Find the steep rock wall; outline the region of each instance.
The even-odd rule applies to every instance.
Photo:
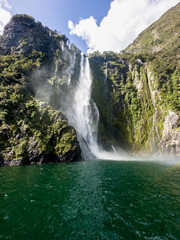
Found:
[[[135,151],[142,154],[158,152],[166,154],[180,154],[179,149],[179,119],[179,115],[178,106],[176,102],[166,105],[167,99],[169,95],[164,95],[161,88],[158,88],[158,78],[151,62],[147,62],[146,58],[130,57],[126,54],[120,54],[108,53],[100,54],[96,53],[96,54],[91,55],[90,61],[94,79],[92,96],[97,105],[100,112],[99,138],[99,142],[107,148],[111,148],[111,144],[118,146],[118,142],[122,148]],[[169,111],[171,111],[174,109],[176,117],[176,126],[175,131],[169,133],[168,140],[165,136],[167,125]]]

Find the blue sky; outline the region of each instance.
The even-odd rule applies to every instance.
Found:
[[[41,21],[43,25],[45,25],[55,30],[55,29],[63,33],[69,38],[71,42],[75,43],[81,50],[86,51],[87,47],[85,42],[78,37],[74,35],[69,35],[68,22],[70,19],[74,22],[78,22],[82,18],[87,18],[91,16],[95,17],[98,24],[107,13],[110,7],[111,0],[52,0],[9,0],[8,2],[12,7],[10,11],[13,15],[17,13],[24,13],[28,14],[32,16],[37,20]]]
[[[27,14],[33,16],[37,21],[41,21],[42,24],[67,36],[71,42],[75,44],[79,49],[85,52],[92,52],[97,50],[101,52],[106,51],[112,51],[119,52],[127,47],[141,32],[155,21],[170,8],[176,5],[180,0],[0,0],[0,34],[2,34],[3,29],[12,15],[19,13]]]

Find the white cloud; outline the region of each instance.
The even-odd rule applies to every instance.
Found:
[[[8,2],[7,0],[0,0],[0,34],[4,33],[3,32],[4,27],[9,21],[11,17],[11,15],[10,11],[11,7]]]
[[[86,19],[81,19],[78,24],[74,24],[72,21],[68,21],[68,26],[70,30],[70,34],[76,35],[86,41],[86,43],[89,49],[88,52],[89,53],[97,50],[101,52],[106,51],[113,51],[118,52],[126,48],[143,30],[149,26],[155,21],[164,13],[170,8],[179,2],[179,0],[113,0],[111,3],[109,12],[107,14],[102,20],[99,26],[97,24],[96,19],[92,16]]]

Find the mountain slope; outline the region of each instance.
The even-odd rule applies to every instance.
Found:
[[[125,52],[130,53],[141,53],[153,54],[159,52],[163,50],[168,50],[174,51],[176,56],[178,49],[179,51],[180,33],[180,23],[179,19],[180,13],[180,3],[174,7],[167,11],[161,18],[140,34],[136,40],[125,49]]]
[[[118,143],[124,144],[127,149],[132,149],[142,152],[149,152],[160,151],[166,154],[180,154],[180,54],[180,4],[178,4],[162,16],[157,22],[153,24],[147,29],[126,49],[119,54],[108,52],[102,54],[94,53],[90,57],[94,78],[94,85],[92,95],[99,108],[101,118],[100,121],[100,138],[109,146],[113,145],[118,146]],[[105,133],[105,129],[112,133],[113,131],[113,136],[107,137]],[[108,106],[105,111],[104,105]]]

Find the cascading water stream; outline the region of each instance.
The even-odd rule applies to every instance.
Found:
[[[150,143],[150,148],[152,152],[155,148],[155,140],[154,127],[155,129],[157,137],[158,135],[158,140],[160,139],[156,123],[157,111],[157,109],[155,105],[153,103],[155,114],[154,112],[153,118],[153,122],[152,127],[150,133],[150,138],[151,136]]]
[[[89,60],[88,58],[84,59],[84,55],[82,52],[81,56],[80,71],[79,81],[78,81],[74,97],[73,106],[74,104],[74,116],[76,124],[76,128],[78,132],[86,143],[92,153],[95,155],[98,147],[97,140],[97,131],[99,119],[99,112],[96,106],[96,105],[91,98],[91,88],[92,80],[90,71]]]
[[[71,57],[69,68],[67,69],[68,79],[68,85],[70,85],[71,79],[74,69],[76,58],[76,53],[74,53],[73,57]]]
[[[80,73],[79,78],[72,96],[71,97],[72,103],[65,115],[69,116],[68,117],[69,123],[74,126],[78,134],[78,139],[80,143],[83,157],[87,159],[88,158],[94,158],[99,150],[97,142],[98,127],[99,119],[99,112],[94,102],[91,98],[91,88],[92,80],[89,63],[89,59],[87,57],[85,58],[83,53],[81,53],[80,69]],[[71,81],[69,81],[68,84],[69,85]]]
[[[108,152],[104,150],[98,145],[97,138],[98,134],[99,112],[97,107],[95,103],[91,97],[91,92],[92,78],[89,61],[88,56],[87,58],[82,52],[81,54],[80,69],[80,73],[79,78],[75,86],[73,91],[70,91],[71,96],[68,96],[67,99],[71,99],[65,105],[63,111],[67,117],[70,125],[71,125],[77,130],[78,140],[80,144],[82,152],[82,157],[85,159],[91,159],[95,158],[104,159],[118,159],[116,160],[122,159],[122,153],[121,156],[117,152],[112,145],[112,151]]]
[[[153,94],[151,84],[149,78],[148,80],[148,84],[150,92],[151,100],[151,101],[153,105],[154,110],[153,121],[152,127],[150,131],[150,149],[152,153],[154,151],[156,147],[155,138],[154,130],[155,128],[155,132],[159,142],[160,138],[157,125],[156,122],[157,114],[157,110],[156,105],[155,103]]]
[[[108,65],[107,67],[108,63],[106,62],[105,74],[104,81],[105,92],[107,95],[108,91],[108,86],[107,82],[108,72]]]

